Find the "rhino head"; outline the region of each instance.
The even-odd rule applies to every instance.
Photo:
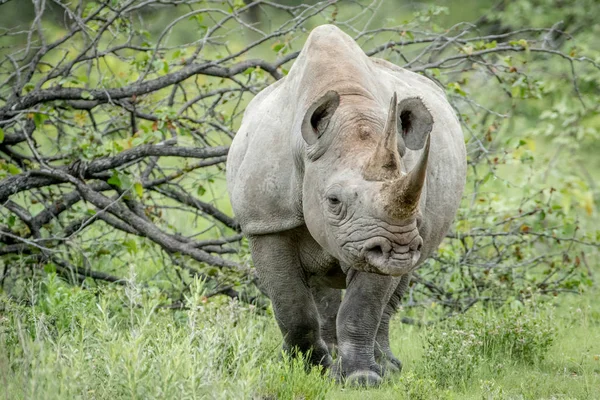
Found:
[[[374,99],[354,94],[340,96],[337,91],[330,90],[311,104],[303,118],[301,128],[302,136],[306,144],[306,157],[304,168],[302,204],[305,222],[311,234],[323,248],[340,260],[343,267],[386,275],[399,276],[412,271],[420,260],[423,241],[419,231],[421,220],[419,203],[424,191],[430,144],[429,135],[433,125],[433,117],[421,100],[415,97],[403,99],[399,104],[394,92],[387,113]],[[405,167],[406,148],[413,150],[423,149],[421,156],[408,173]]]

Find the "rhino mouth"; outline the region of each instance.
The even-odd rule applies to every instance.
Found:
[[[361,252],[361,262],[363,269],[367,272],[371,272],[383,275],[399,276],[411,272],[415,267],[420,257],[420,252],[422,244],[422,238],[417,234],[408,245],[395,244],[386,238],[382,237],[371,238],[364,243]]]
[[[400,224],[390,224],[383,221],[374,221],[369,219],[359,224],[354,224],[347,228],[345,238],[341,245],[340,261],[356,270],[390,276],[400,276],[411,272],[417,265],[421,257],[421,248],[424,243],[419,231],[419,221],[415,219],[404,221]]]

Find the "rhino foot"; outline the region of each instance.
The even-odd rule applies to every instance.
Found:
[[[402,364],[400,360],[396,357],[394,355],[388,345],[382,348],[377,346],[375,350],[375,359],[377,363],[381,365],[384,371],[384,374],[390,373],[393,374],[401,372],[402,368]]]
[[[329,375],[329,377],[339,384],[343,383],[343,376],[338,362],[332,364],[328,371]]]
[[[401,372],[402,368],[402,364],[400,360],[395,357],[392,356],[391,358],[386,358],[380,361],[383,371],[383,375],[390,374],[396,374]]]
[[[359,370],[354,372],[347,376],[345,381],[347,385],[355,387],[375,387],[380,385],[382,381],[381,376],[377,373],[373,371],[369,370]]]
[[[321,366],[325,369],[329,368],[331,366],[332,362],[332,358],[329,354],[326,354],[318,356],[311,355],[311,356],[309,360],[310,365],[315,366]]]
[[[291,358],[300,357],[306,361],[306,368],[308,369],[313,366],[322,366],[325,371],[334,363],[331,356],[322,343],[321,346],[315,347],[304,352],[300,351],[297,347],[291,347],[286,344],[282,345],[282,351],[280,354],[280,361],[285,357],[293,357]]]
[[[329,369],[329,376],[339,384],[344,384],[353,387],[374,387],[380,385],[383,380],[382,378],[383,374],[383,370],[379,365],[375,364],[369,369],[358,369],[346,374],[342,372],[342,369],[339,362],[335,362]]]

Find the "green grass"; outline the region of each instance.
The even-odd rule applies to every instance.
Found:
[[[475,308],[465,315],[431,327],[418,327],[394,323],[392,334],[392,347],[405,364],[403,374],[389,377],[380,388],[371,390],[346,388],[335,384],[315,369],[307,372],[302,361],[285,359],[279,352],[281,337],[272,316],[262,314],[248,306],[223,298],[205,299],[200,282],[188,302],[189,310],[171,310],[158,307],[161,301],[159,293],[135,285],[91,291],[65,285],[52,275],[41,283],[30,287],[32,306],[20,305],[0,294],[0,398],[27,399],[187,398],[348,399],[378,398],[385,399],[600,399],[600,306],[597,289],[580,296],[556,297],[551,305],[529,305],[525,308],[490,311]],[[444,348],[440,353],[431,353],[430,344]],[[474,360],[471,368],[464,368],[466,358]]]

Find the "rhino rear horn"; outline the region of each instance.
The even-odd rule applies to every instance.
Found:
[[[398,117],[397,96],[395,91],[389,105],[388,115],[384,129],[384,133],[383,137],[378,144],[373,154],[365,166],[363,173],[363,177],[367,180],[380,181],[393,179],[399,176],[400,166],[400,161],[398,145],[398,126],[397,121]]]
[[[304,139],[307,144],[311,145],[316,143],[326,129],[329,122],[340,102],[340,96],[335,90],[329,90],[310,105],[303,119],[301,127],[301,132]]]
[[[398,142],[398,113],[397,95],[395,91],[390,102],[390,108],[389,106],[388,116],[384,130],[384,142],[382,143],[384,148],[389,151],[394,152],[397,150]]]

